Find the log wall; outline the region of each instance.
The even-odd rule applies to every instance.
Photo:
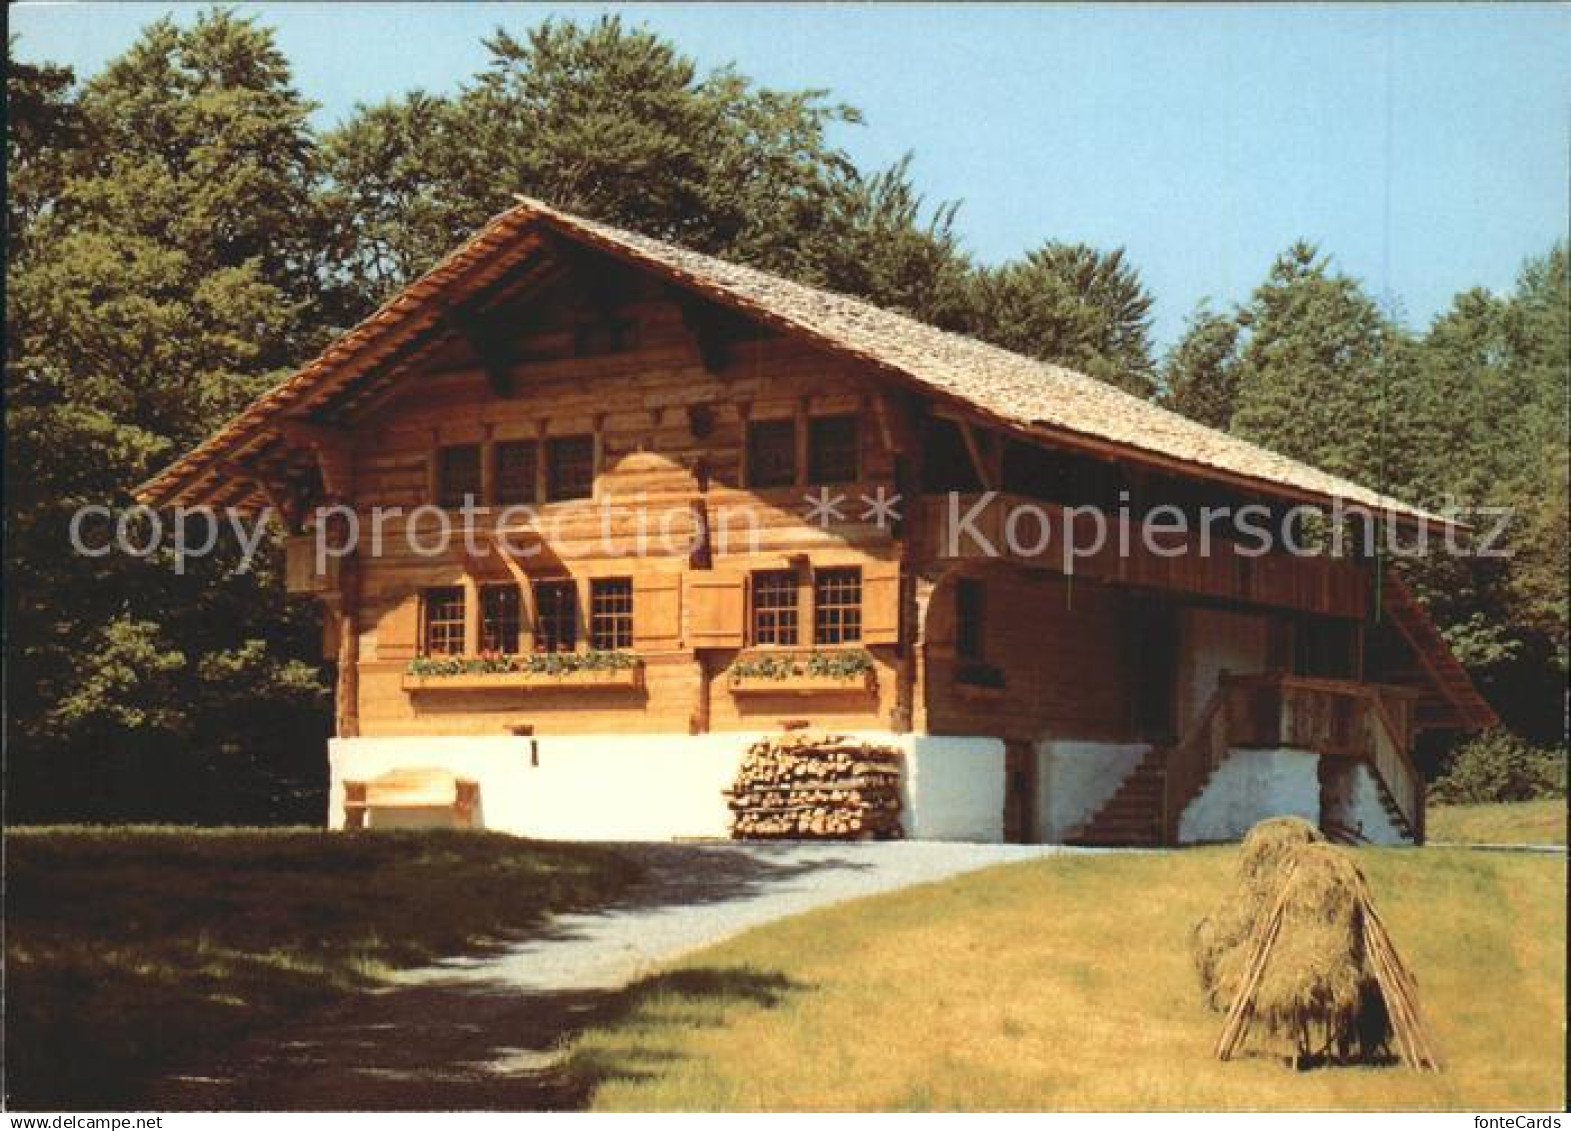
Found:
[[[516,367],[514,395],[498,396],[479,367],[456,364],[404,382],[404,392],[353,429],[355,494],[366,540],[371,537],[371,508],[403,508],[382,521],[381,551],[361,556],[359,723],[361,735],[495,735],[525,725],[539,734],[777,729],[781,720],[799,718],[842,729],[887,727],[896,689],[897,546],[889,529],[858,522],[860,493],[891,483],[893,463],[868,410],[875,388],[844,364],[797,343],[776,339],[737,343],[719,373],[707,369],[677,304],[647,296],[619,312],[638,323],[637,347],[616,354],[531,363]],[[420,645],[419,595],[428,586],[465,586],[473,608],[478,584],[514,582],[526,578],[572,578],[580,583],[580,636],[589,578],[633,578],[635,648],[643,663],[641,687],[405,690],[403,676]],[[747,574],[795,565],[863,567],[865,640],[876,664],[870,689],[842,693],[734,695],[726,671],[745,648]],[[599,469],[592,499],[535,506],[532,514],[495,509],[477,518],[479,555],[457,546],[434,558],[413,551],[407,532],[412,522],[419,544],[435,543],[441,517],[432,507],[440,446],[594,435]],[[802,519],[805,485],[755,490],[745,485],[744,438],[748,420],[798,419],[798,464],[805,463],[805,421],[816,415],[857,414],[861,422],[858,483],[833,488],[849,498],[832,534]],[[690,540],[705,526],[715,549],[708,562],[690,558]],[[549,330],[517,344],[522,356],[554,344]],[[801,652],[811,651],[812,622],[804,605]],[[491,551],[500,536],[514,551],[511,564]],[[488,494],[490,458],[482,458]]]

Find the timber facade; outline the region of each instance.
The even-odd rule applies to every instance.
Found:
[[[544,835],[724,835],[720,787],[751,738],[789,725],[885,738],[906,754],[910,835],[1138,843],[1229,838],[1242,820],[1295,809],[1350,837],[1421,840],[1424,787],[1411,755],[1421,729],[1486,726],[1491,714],[1396,576],[1379,574],[1367,534],[1331,555],[1262,548],[1207,516],[1254,507],[1258,526],[1292,533],[1298,507],[1348,498],[1412,528],[1442,520],[1169,415],[1102,385],[869,307],[529,203],[520,204],[139,493],[145,502],[272,508],[287,531],[289,588],[322,606],[325,654],[338,668],[332,823],[452,806],[466,822]],[[1152,541],[1142,528],[1157,511],[1187,524]]]

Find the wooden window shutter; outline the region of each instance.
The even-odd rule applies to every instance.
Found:
[[[417,594],[412,594],[384,612],[377,624],[377,656],[379,660],[409,659],[416,655],[419,638],[419,623],[420,601]]]
[[[633,646],[636,651],[671,651],[681,647],[681,574],[676,572],[653,573],[644,572],[633,574]]]
[[[745,576],[734,571],[693,571],[687,574],[687,593],[689,616],[689,641],[693,647],[724,648],[741,647],[744,642],[746,623]]]
[[[899,642],[900,610],[900,563],[896,561],[869,561],[862,566],[862,639],[865,644],[894,644]]]

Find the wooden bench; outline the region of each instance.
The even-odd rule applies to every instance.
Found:
[[[390,771],[369,780],[345,781],[345,829],[362,829],[366,827],[369,809],[409,810],[414,809],[448,809],[451,813],[455,827],[473,828],[479,795],[479,782],[460,778],[450,771],[433,767],[416,767]]]

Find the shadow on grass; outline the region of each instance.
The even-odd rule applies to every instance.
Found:
[[[540,992],[476,961],[520,943],[574,940],[583,928],[553,917],[569,911],[604,917],[750,898],[811,872],[871,867],[852,851],[803,861],[787,846],[649,844],[620,846],[542,843],[491,834],[434,830],[349,836],[306,831],[144,829],[32,829],[7,835],[7,1103],[19,1109],[125,1109],[149,1103],[162,1109],[515,1109],[575,1107],[594,1088],[595,1071],[560,1072],[560,1049],[571,1034],[618,1019],[644,994],[664,994],[667,1000],[772,1003],[793,988],[777,975],[724,971],[674,974],[619,991]],[[417,981],[391,982],[393,971],[439,961]]]
[[[182,1078],[154,1097],[162,1110],[494,1110],[527,1111],[576,1110],[586,1106],[598,1084],[613,1079],[644,1079],[659,1071],[658,1053],[589,1049],[563,1059],[569,1038],[587,1028],[613,1027],[635,1015],[641,1029],[701,1024],[744,1003],[771,1009],[802,987],[778,973],[736,968],[698,968],[657,976],[623,989],[521,992],[510,983],[462,981],[401,986],[344,1001],[291,1031],[287,1042],[272,1042],[234,1061],[234,1074]]]
[[[494,834],[436,831],[347,836],[304,830],[119,829],[28,830],[8,833],[5,895],[7,1104],[20,1109],[123,1109],[146,1101],[149,1082],[164,1072],[214,1056],[258,1030],[285,1022],[337,998],[378,984],[390,970],[485,946],[492,939],[541,929],[553,912],[601,906],[632,883],[639,873],[622,855],[599,847],[533,843]]]

